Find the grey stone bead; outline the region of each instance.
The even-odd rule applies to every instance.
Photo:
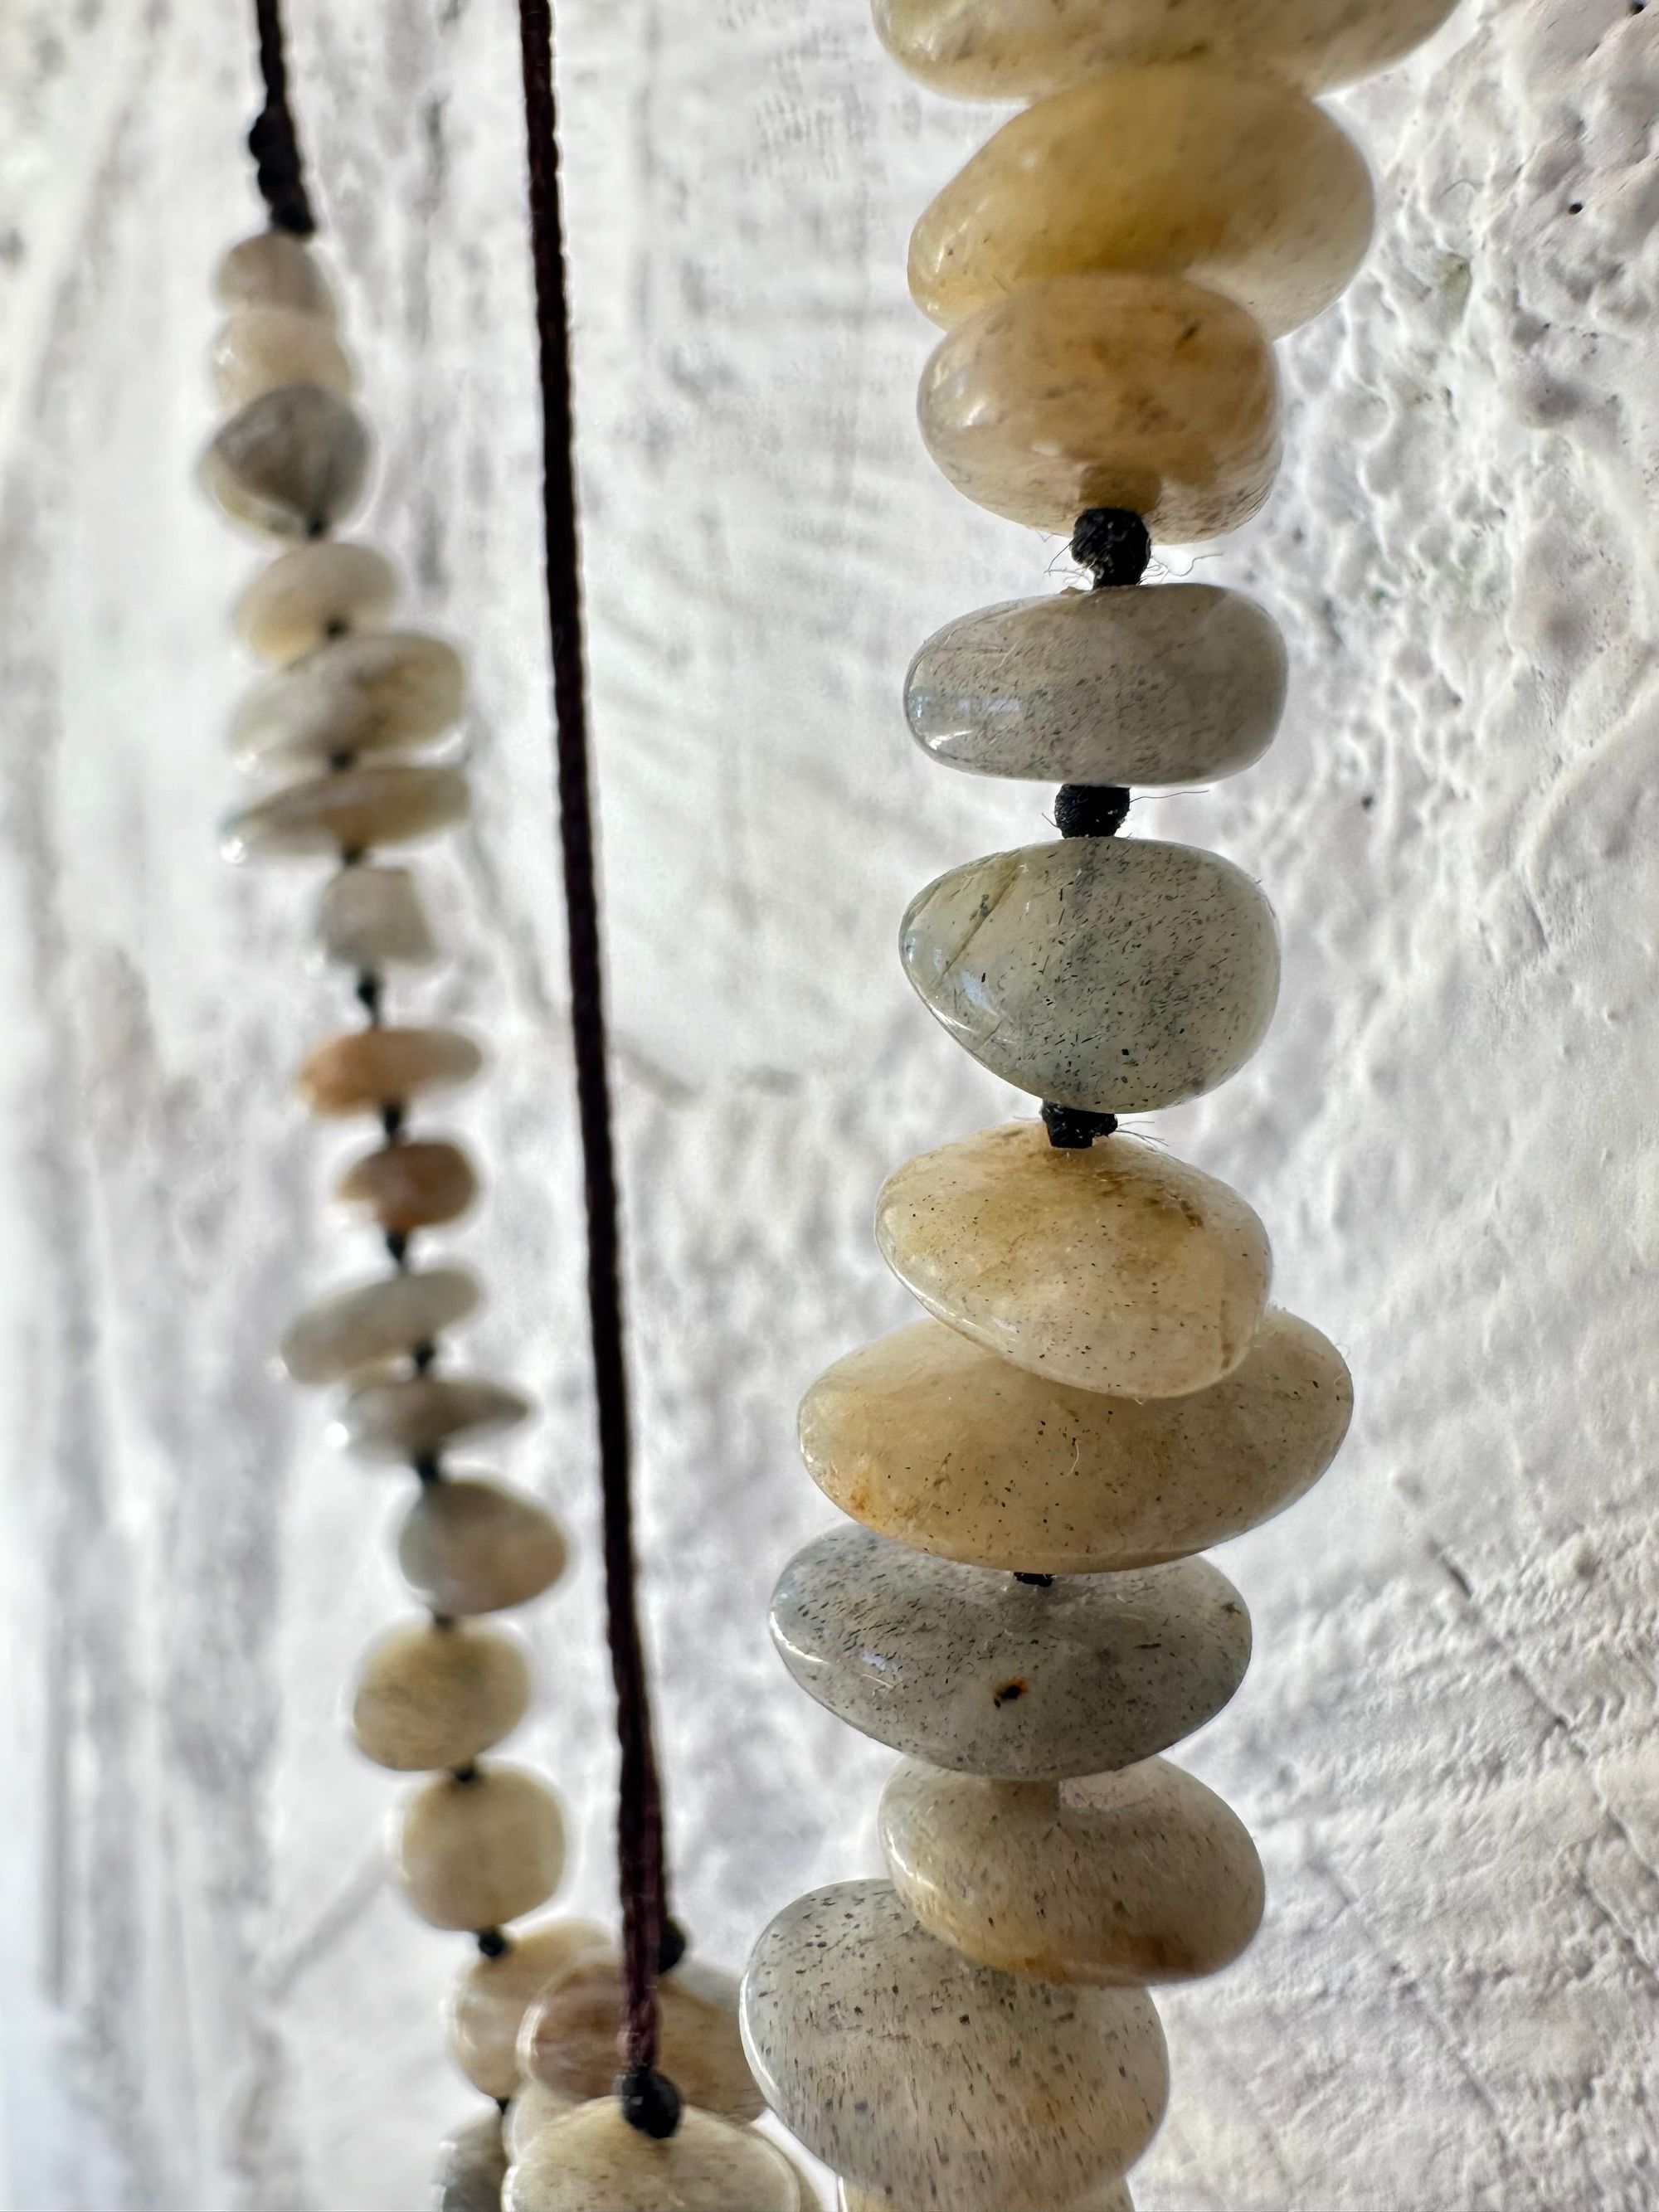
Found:
[[[318,386],[301,384],[279,387],[248,402],[222,426],[203,457],[202,483],[228,515],[267,536],[298,540],[325,535],[356,507],[367,486],[370,457],[369,434],[352,406],[337,393]]]
[[[500,2113],[493,2109],[452,2135],[442,2147],[434,2178],[431,2212],[501,2212],[501,2191],[507,2166]]]
[[[340,1381],[355,1371],[410,1352],[465,1318],[477,1307],[482,1293],[475,1275],[462,1267],[440,1267],[396,1273],[325,1296],[306,1309],[285,1331],[279,1350],[283,1364],[292,1381],[318,1386]]]
[[[356,865],[344,868],[329,882],[319,896],[313,918],[312,941],[324,962],[356,970],[380,971],[392,965],[430,966],[438,957],[438,948],[414,877],[406,869]]]
[[[316,765],[343,754],[405,750],[428,744],[453,727],[465,708],[465,673],[459,654],[442,639],[416,631],[369,631],[327,641],[267,678],[246,697],[232,724],[231,745],[246,766]]]
[[[222,825],[221,850],[234,863],[351,853],[422,841],[465,820],[470,810],[470,789],[464,773],[447,766],[380,765],[317,775],[278,790],[231,815]]]
[[[398,1463],[436,1452],[463,1438],[476,1439],[512,1429],[529,1419],[532,1409],[528,1400],[507,1387],[467,1376],[426,1376],[364,1382],[349,1396],[330,1431],[331,1441],[356,1456],[373,1462]]]

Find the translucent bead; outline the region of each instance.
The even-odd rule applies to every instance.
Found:
[[[993,1782],[906,1762],[890,1778],[880,1802],[880,1841],[898,1895],[933,1936],[990,1967],[1064,1983],[1125,1987],[1182,1982],[1216,1973],[1242,1954],[1260,1925],[1265,1898],[1263,1871],[1247,1830],[1222,1800],[1192,1777],[1159,1758],[1115,1772],[1055,1783]]]
[[[373,1762],[392,1770],[409,1771],[466,1767],[513,1732],[527,1711],[532,1683],[522,1644],[503,1632],[459,1624],[437,1625],[428,1619],[395,1628],[371,1646],[358,1680],[351,1711],[352,1734],[359,1749]]]
[[[404,1104],[414,1097],[463,1085],[475,1079],[483,1065],[479,1046],[463,1033],[449,1029],[383,1027],[362,1030],[330,1039],[311,1054],[298,1073],[297,1086],[309,1110],[321,1117],[337,1117]]]
[[[210,360],[216,389],[222,403],[234,408],[285,386],[310,384],[349,398],[356,385],[354,367],[337,337],[332,319],[279,307],[248,307],[232,315],[216,335]]]
[[[838,2212],[939,2212],[943,2201],[935,2191],[926,2201],[917,2197],[901,2199],[884,2191],[867,2190],[842,2179],[838,2189]],[[1053,2212],[1135,2212],[1127,2185],[1119,2180],[1088,2191]]]
[[[438,766],[377,766],[316,776],[279,790],[230,816],[222,827],[222,852],[232,863],[355,852],[424,840],[466,819],[471,796],[465,775],[458,769]]]
[[[504,2134],[513,2163],[523,2160],[537,2136],[555,2121],[567,2117],[573,2108],[567,2100],[558,2097],[538,2082],[520,2079],[519,2087],[513,2092],[504,2125]]]
[[[757,2134],[687,2107],[674,2134],[659,2142],[629,2125],[615,2097],[605,2096],[536,2131],[525,2154],[510,2169],[504,2200],[505,2212],[800,2212],[800,2193],[794,2172],[782,2154]]]
[[[468,1966],[455,1988],[447,2012],[448,2048],[457,2067],[482,2093],[497,2099],[514,2097],[522,2081],[516,2051],[525,2014],[550,1982],[585,1954],[610,1948],[607,1933],[594,1922],[561,1918],[513,1934],[507,1950],[495,1958],[479,1956]]]
[[[451,2136],[442,2147],[434,2179],[433,2212],[500,2212],[501,2191],[507,2166],[501,2114],[493,2110]]]
[[[866,1527],[902,1544],[981,1567],[1061,1575],[1115,1572],[1188,1556],[1261,1523],[1296,1500],[1328,1468],[1345,1435],[1352,1410],[1352,1382],[1340,1355],[1314,1328],[1286,1314],[1270,1310],[1246,1360],[1220,1383],[1187,1396],[1142,1401],[1058,1386],[1000,1358],[936,1322],[903,1329],[845,1357],[811,1386],[800,1407],[800,1443],[809,1474],[836,1505]]]
[[[463,1439],[474,1441],[517,1427],[529,1418],[533,1407],[519,1392],[470,1376],[426,1376],[362,1383],[348,1398],[330,1430],[331,1440],[337,1446],[369,1462],[399,1463],[439,1453]]]
[[[320,540],[277,556],[258,574],[239,600],[234,618],[237,635],[248,649],[267,661],[285,665],[303,657],[343,632],[374,627],[385,620],[395,605],[400,589],[397,572],[386,558],[370,546]]]
[[[1063,592],[984,609],[961,617],[927,641],[910,666],[904,696],[911,733],[934,760],[978,774],[1063,782],[1161,787],[1198,784],[1237,773],[1261,757],[1278,728],[1285,697],[1288,656],[1278,626],[1261,607],[1238,592],[1196,583]]]
[[[386,1145],[356,1162],[337,1183],[334,1195],[340,1203],[386,1232],[404,1235],[453,1221],[466,1212],[477,1194],[477,1176],[464,1150],[447,1140],[416,1140]]]
[[[436,960],[438,950],[413,875],[406,869],[355,864],[343,868],[326,885],[318,902],[313,928],[313,942],[325,961],[354,970],[378,973],[391,966],[425,967]]]
[[[852,1524],[822,1534],[788,1563],[772,1597],[771,1635],[793,1680],[841,1719],[893,1748],[943,1768],[1007,1779],[1054,1779],[1098,1773],[1140,1761],[1189,1735],[1224,1707],[1243,1680],[1252,1649],[1249,1618],[1240,1595],[1212,1564],[1197,1559],[1127,1573],[1073,1577],[1042,1588],[906,1549]]]
[[[1195,542],[1237,527],[1261,507],[1279,462],[1279,389],[1272,351],[1258,325],[1237,304],[1180,278],[1121,274],[1063,276],[1030,285],[957,327],[934,352],[923,373],[918,407],[923,438],[933,459],[957,489],[981,507],[1041,530],[1069,534],[1085,508],[1123,507],[1142,515],[1160,541]]]
[[[357,1370],[412,1352],[462,1321],[477,1308],[483,1292],[476,1277],[461,1267],[442,1267],[391,1274],[370,1283],[333,1293],[309,1306],[284,1333],[279,1352],[288,1376],[297,1383],[318,1385],[339,1382]]]
[[[578,1960],[550,1984],[525,2017],[519,2053],[522,2072],[569,2104],[583,2103],[610,2093],[623,2067],[619,2033],[625,1999],[621,1965],[610,1950]],[[699,1961],[684,1959],[657,1984],[662,2045],[658,2066],[689,2104],[735,2124],[758,2119],[765,2106],[744,2055],[738,2020],[738,1985],[735,1978]]]
[[[230,518],[266,535],[288,538],[323,537],[356,507],[367,487],[370,458],[368,434],[351,406],[335,392],[301,383],[267,392],[249,402],[225,423],[207,449],[202,463],[202,483]]]
[[[1042,1099],[1120,1115],[1166,1108],[1212,1091],[1249,1060],[1267,1033],[1277,1003],[1280,961],[1273,909],[1250,877],[1217,854],[1148,839],[1081,836],[989,855],[948,872],[919,893],[903,915],[900,951],[908,977],[923,1001],[963,1049],[1003,1079]]]
[[[951,2212],[1048,2212],[1121,2175],[1145,2148],[1160,2119],[1167,2093],[1167,2063],[1158,2014],[1142,1991],[1074,1987],[995,1972],[938,1942],[917,1923],[886,1882],[851,1882],[810,1893],[780,1912],[758,1939],[744,1979],[744,2039],[770,2107],[804,2146],[854,2183],[922,2202],[937,2201],[940,2175],[948,2175]]]
[[[298,238],[281,231],[267,230],[240,242],[227,251],[216,272],[213,295],[219,306],[232,311],[250,307],[277,307],[334,319],[337,305],[333,291],[309,248]]]
[[[495,1929],[544,1904],[558,1887],[564,1864],[564,1826],[558,1800],[536,1775],[512,1767],[490,1766],[464,1781],[444,1775],[413,1794],[403,1808],[397,1837],[396,1870],[404,1894],[417,1914],[433,1926],[456,1930]]]
[[[452,1478],[424,1487],[405,1516],[398,1542],[398,1567],[411,1589],[441,1614],[470,1616],[511,1608],[540,1595],[560,1578],[567,1564],[568,1547],[556,1521],[534,1500],[484,1480]]]
[[[458,653],[441,639],[417,632],[371,631],[333,640],[268,678],[249,695],[234,720],[230,740],[239,759],[248,767],[313,763],[363,752],[406,750],[426,744],[452,729],[465,707],[465,667]]]

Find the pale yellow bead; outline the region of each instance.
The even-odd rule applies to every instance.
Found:
[[[498,2099],[514,2097],[522,2081],[516,2052],[525,2015],[548,1984],[577,1960],[593,1950],[609,1952],[610,1940],[604,1928],[591,1921],[561,1918],[512,1934],[509,1948],[498,1958],[478,1957],[469,1966],[453,1990],[447,2013],[448,2048],[457,2067],[482,2093]]]
[[[237,408],[268,392],[295,385],[318,386],[349,398],[356,384],[353,364],[337,338],[331,319],[281,307],[247,307],[232,315],[216,336],[210,358],[216,392],[226,407]]]
[[[758,2135],[688,2106],[674,2134],[659,2142],[629,2126],[614,2097],[606,2096],[536,2130],[526,2150],[509,2171],[503,2202],[504,2212],[801,2212],[799,2187],[794,2171],[780,2152]]]
[[[227,251],[215,275],[214,295],[219,305],[232,311],[246,307],[280,307],[333,319],[337,310],[333,290],[309,248],[302,240],[286,233],[269,229],[240,242]]]
[[[838,2212],[941,2212],[941,2200],[935,2195],[927,2206],[913,2196],[901,2199],[881,2191],[868,2190],[844,2179],[839,2183]],[[1054,2212],[1135,2212],[1127,2184],[1114,2181],[1054,2209]]]
[[[511,1733],[523,1718],[531,1700],[531,1674],[523,1644],[503,1631],[457,1622],[441,1626],[428,1619],[394,1629],[370,1647],[358,1679],[351,1709],[352,1734],[360,1750],[374,1762],[394,1771],[414,1771],[466,1767]]]
[[[319,647],[331,636],[380,623],[391,612],[398,594],[398,572],[383,555],[363,544],[322,540],[279,555],[258,572],[239,601],[234,616],[237,635],[249,649],[267,661],[285,665]]]
[[[759,2118],[765,2106],[744,2056],[738,2021],[738,1984],[733,1978],[699,1960],[687,1959],[662,1978],[657,1985],[661,2039],[659,2070],[672,2081],[685,2101],[724,2119],[744,2124]],[[583,1957],[551,1982],[525,2018],[520,2047],[521,2071],[574,2106],[609,2093],[623,2067],[618,2039],[625,2000],[621,1966],[613,1952]]]
[[[464,822],[470,811],[470,790],[465,775],[451,766],[368,766],[313,777],[283,787],[228,817],[222,825],[221,850],[232,863],[352,853],[422,841]]]
[[[464,1781],[444,1776],[416,1792],[403,1807],[397,1835],[395,1869],[408,1900],[420,1917],[436,1928],[472,1931],[498,1928],[544,1904],[557,1887],[564,1865],[564,1825],[558,1801],[538,1777],[513,1767],[490,1766]]]
[[[1068,535],[1083,509],[1121,507],[1141,514],[1159,540],[1200,541],[1237,527],[1261,508],[1271,489],[1279,460],[1279,389],[1271,348],[1257,324],[1237,304],[1182,278],[1125,273],[1062,276],[1032,283],[957,327],[935,350],[922,374],[918,408],[922,436],[935,463],[963,495],[1008,520]]]
[[[557,2096],[538,2081],[520,2080],[518,2087],[511,2094],[511,2101],[504,2120],[504,2133],[511,2162],[524,2159],[536,2136],[554,2121],[568,2117],[573,2108],[568,2100]]]
[[[398,1565],[410,1587],[441,1613],[466,1616],[511,1608],[540,1595],[562,1575],[568,1554],[565,1539],[551,1516],[534,1500],[484,1480],[453,1478],[424,1486],[410,1507],[398,1539]]]

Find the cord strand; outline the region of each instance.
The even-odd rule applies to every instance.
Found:
[[[266,204],[272,228],[304,239],[315,234],[316,224],[307,189],[295,123],[288,102],[286,62],[280,0],[254,0],[260,67],[265,91],[264,105],[248,132],[247,145],[255,162],[258,186]]]

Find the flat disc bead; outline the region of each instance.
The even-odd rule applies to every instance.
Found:
[[[441,639],[420,632],[377,630],[333,639],[266,678],[245,701],[232,723],[231,742],[237,757],[246,767],[313,763],[343,754],[407,749],[431,742],[453,727],[465,707],[465,667],[455,649]]]
[[[500,2212],[501,2191],[507,2168],[501,2113],[493,2110],[450,2136],[441,2149],[434,2177],[433,2212]]]
[[[238,602],[233,622],[240,642],[264,660],[287,665],[317,649],[339,631],[374,627],[385,620],[396,603],[399,588],[398,573],[385,556],[365,545],[323,540],[277,556],[258,574]]]
[[[950,871],[919,892],[903,915],[899,948],[906,975],[926,1006],[964,1050],[1004,1080],[1042,1099],[1116,1115],[1159,1109],[1206,1094],[1238,1071],[1262,1042],[1276,1006],[1280,972],[1277,930],[1271,906],[1249,876],[1219,855],[1191,847],[1138,838],[1081,836],[989,855]]]
[[[1305,1322],[1270,1310],[1246,1360],[1220,1383],[1183,1397],[1141,1401],[1060,1387],[1000,1358],[936,1322],[902,1329],[844,1358],[811,1386],[799,1409],[800,1443],[808,1472],[834,1504],[863,1525],[894,1540],[974,1566],[1059,1575],[1109,1573],[1187,1557],[1262,1522],[1301,1497],[1335,1457],[1352,1415],[1352,1383],[1340,1354]]]
[[[213,289],[215,301],[226,309],[278,307],[334,320],[337,307],[332,289],[310,249],[299,239],[282,231],[267,230],[237,243],[226,252],[216,272]]]
[[[331,317],[274,306],[248,307],[234,313],[217,333],[212,348],[211,366],[216,391],[225,405],[236,408],[269,392],[295,385],[313,385],[349,398],[356,384],[354,368],[337,335]]]
[[[1216,1794],[1167,1761],[1154,1759],[1117,1772],[1054,1783],[1011,1783],[954,1774],[907,1761],[890,1778],[880,1803],[879,1835],[896,1891],[927,1929],[969,1956],[1005,1972],[1095,1986],[1137,1986],[1194,1980],[1222,1970],[1243,1952],[1259,1928],[1266,1895],[1261,1865],[1244,1826]]]
[[[980,507],[1040,530],[1069,536],[1081,511],[1096,507],[1125,507],[1141,515],[1161,542],[1194,543],[1239,527],[1266,501],[1279,462],[1279,388],[1271,347],[1255,319],[1232,301],[1179,277],[1119,274],[1058,276],[1030,284],[953,329],[926,364],[919,392],[919,425],[931,456],[954,487]]]
[[[743,2027],[751,2061],[772,2110],[805,2148],[854,2183],[920,2203],[947,2202],[954,2212],[1049,2212],[1121,2176],[1146,2147],[1162,2115],[1168,2087],[1164,2039],[1155,2010],[1142,1991],[1077,1989],[985,1968],[926,1933],[886,1882],[861,1881],[812,1891],[785,1909],[760,1936],[744,1979]]]
[[[351,1708],[351,1729],[356,1746],[371,1761],[394,1771],[416,1771],[466,1767],[514,1731],[528,1710],[532,1684],[523,1644],[501,1631],[424,1620],[395,1628],[371,1646],[357,1680]]]
[[[558,1800],[536,1775],[519,1769],[491,1765],[465,1782],[446,1776],[431,1781],[410,1797],[403,1808],[396,1832],[395,1866],[400,1886],[415,1911],[432,1926],[459,1931],[494,1929],[536,1909],[556,1890],[565,1865],[564,1824]]]
[[[556,1522],[532,1498],[486,1480],[453,1477],[423,1487],[403,1521],[396,1547],[399,1569],[410,1589],[439,1613],[467,1617],[510,1608],[538,1597],[561,1577],[568,1561],[568,1547]]]
[[[356,864],[343,867],[325,888],[318,901],[312,929],[313,943],[325,962],[353,969],[380,971],[389,966],[427,967],[437,958],[438,949],[413,875],[407,869]]]
[[[329,1431],[337,1446],[370,1462],[399,1463],[437,1453],[462,1440],[476,1440],[510,1430],[529,1419],[532,1409],[529,1400],[509,1388],[472,1376],[427,1375],[363,1382],[346,1399]]]
[[[516,2051],[525,2016],[548,1984],[578,1959],[594,1951],[608,1952],[611,1940],[597,1923],[578,1919],[559,1919],[514,1933],[506,1951],[496,1958],[478,1957],[465,1969],[449,2002],[447,2017],[448,2048],[453,2060],[467,2079],[484,2094],[498,2099],[515,2097],[522,2083]]]
[[[283,788],[230,816],[222,827],[221,849],[232,862],[334,854],[421,841],[463,822],[471,810],[467,779],[459,769],[440,766],[376,766],[320,775]]]
[[[626,2002],[621,1964],[610,1949],[577,1960],[546,1987],[524,2019],[519,2053],[522,2073],[572,2106],[608,2095],[623,2067],[618,2033]],[[736,1978],[696,1960],[684,1960],[657,1983],[662,2043],[658,2069],[674,2083],[685,2102],[735,2124],[757,2120],[766,2108],[744,2056],[738,2025],[738,1989]]]
[[[1199,1559],[1137,1571],[1067,1577],[1044,1588],[903,1548],[861,1527],[840,1526],[807,1545],[787,1566],[772,1597],[771,1635],[793,1680],[840,1718],[890,1747],[941,1768],[1006,1779],[1054,1779],[1103,1772],[1142,1760],[1191,1735],[1225,1706],[1244,1676],[1251,1650],[1250,1620],[1240,1595],[1214,1566]]]
[[[284,1333],[279,1353],[289,1379],[306,1385],[337,1382],[360,1370],[410,1352],[466,1318],[481,1303],[482,1288],[471,1272],[453,1267],[392,1273],[370,1283],[333,1293],[308,1307]]]
[[[524,2154],[511,2167],[502,2203],[506,2212],[802,2212],[799,2185],[792,2166],[774,2146],[755,2133],[687,2106],[672,2136],[658,2142],[629,2125],[615,2097],[606,2096],[536,2130]]]
[[[334,1194],[340,1204],[386,1232],[403,1234],[452,1222],[467,1211],[477,1194],[477,1176],[465,1152],[453,1142],[429,1139],[386,1145],[356,1162],[337,1183]]]
[[[483,1054],[476,1042],[461,1032],[446,1029],[383,1027],[351,1032],[327,1041],[305,1060],[296,1079],[301,1096],[313,1114],[327,1119],[379,1109],[430,1093],[459,1087],[474,1079],[483,1067]]]
[[[1023,779],[1158,788],[1208,781],[1245,769],[1264,753],[1280,721],[1286,691],[1287,655],[1279,628],[1259,605],[1236,591],[1203,584],[1077,590],[988,608],[963,617],[927,640],[911,665],[905,687],[906,714],[915,738],[934,760],[974,773]]]
[[[1236,1368],[1249,1352],[1265,1309],[1272,1271],[1268,1237],[1255,1212],[1230,1188],[1144,1140],[1119,1132],[1083,1150],[1052,1146],[1041,1122],[1017,1122],[983,1131],[913,1158],[890,1176],[877,1198],[876,1237],[887,1263],[930,1312],[1000,1356],[1062,1383],[1139,1398],[1170,1397],[1206,1388]]]
[[[313,384],[296,384],[266,392],[247,403],[225,423],[207,449],[201,467],[202,483],[229,518],[266,535],[287,539],[325,536],[356,508],[367,489],[370,457],[369,434],[351,406],[337,393]]]

